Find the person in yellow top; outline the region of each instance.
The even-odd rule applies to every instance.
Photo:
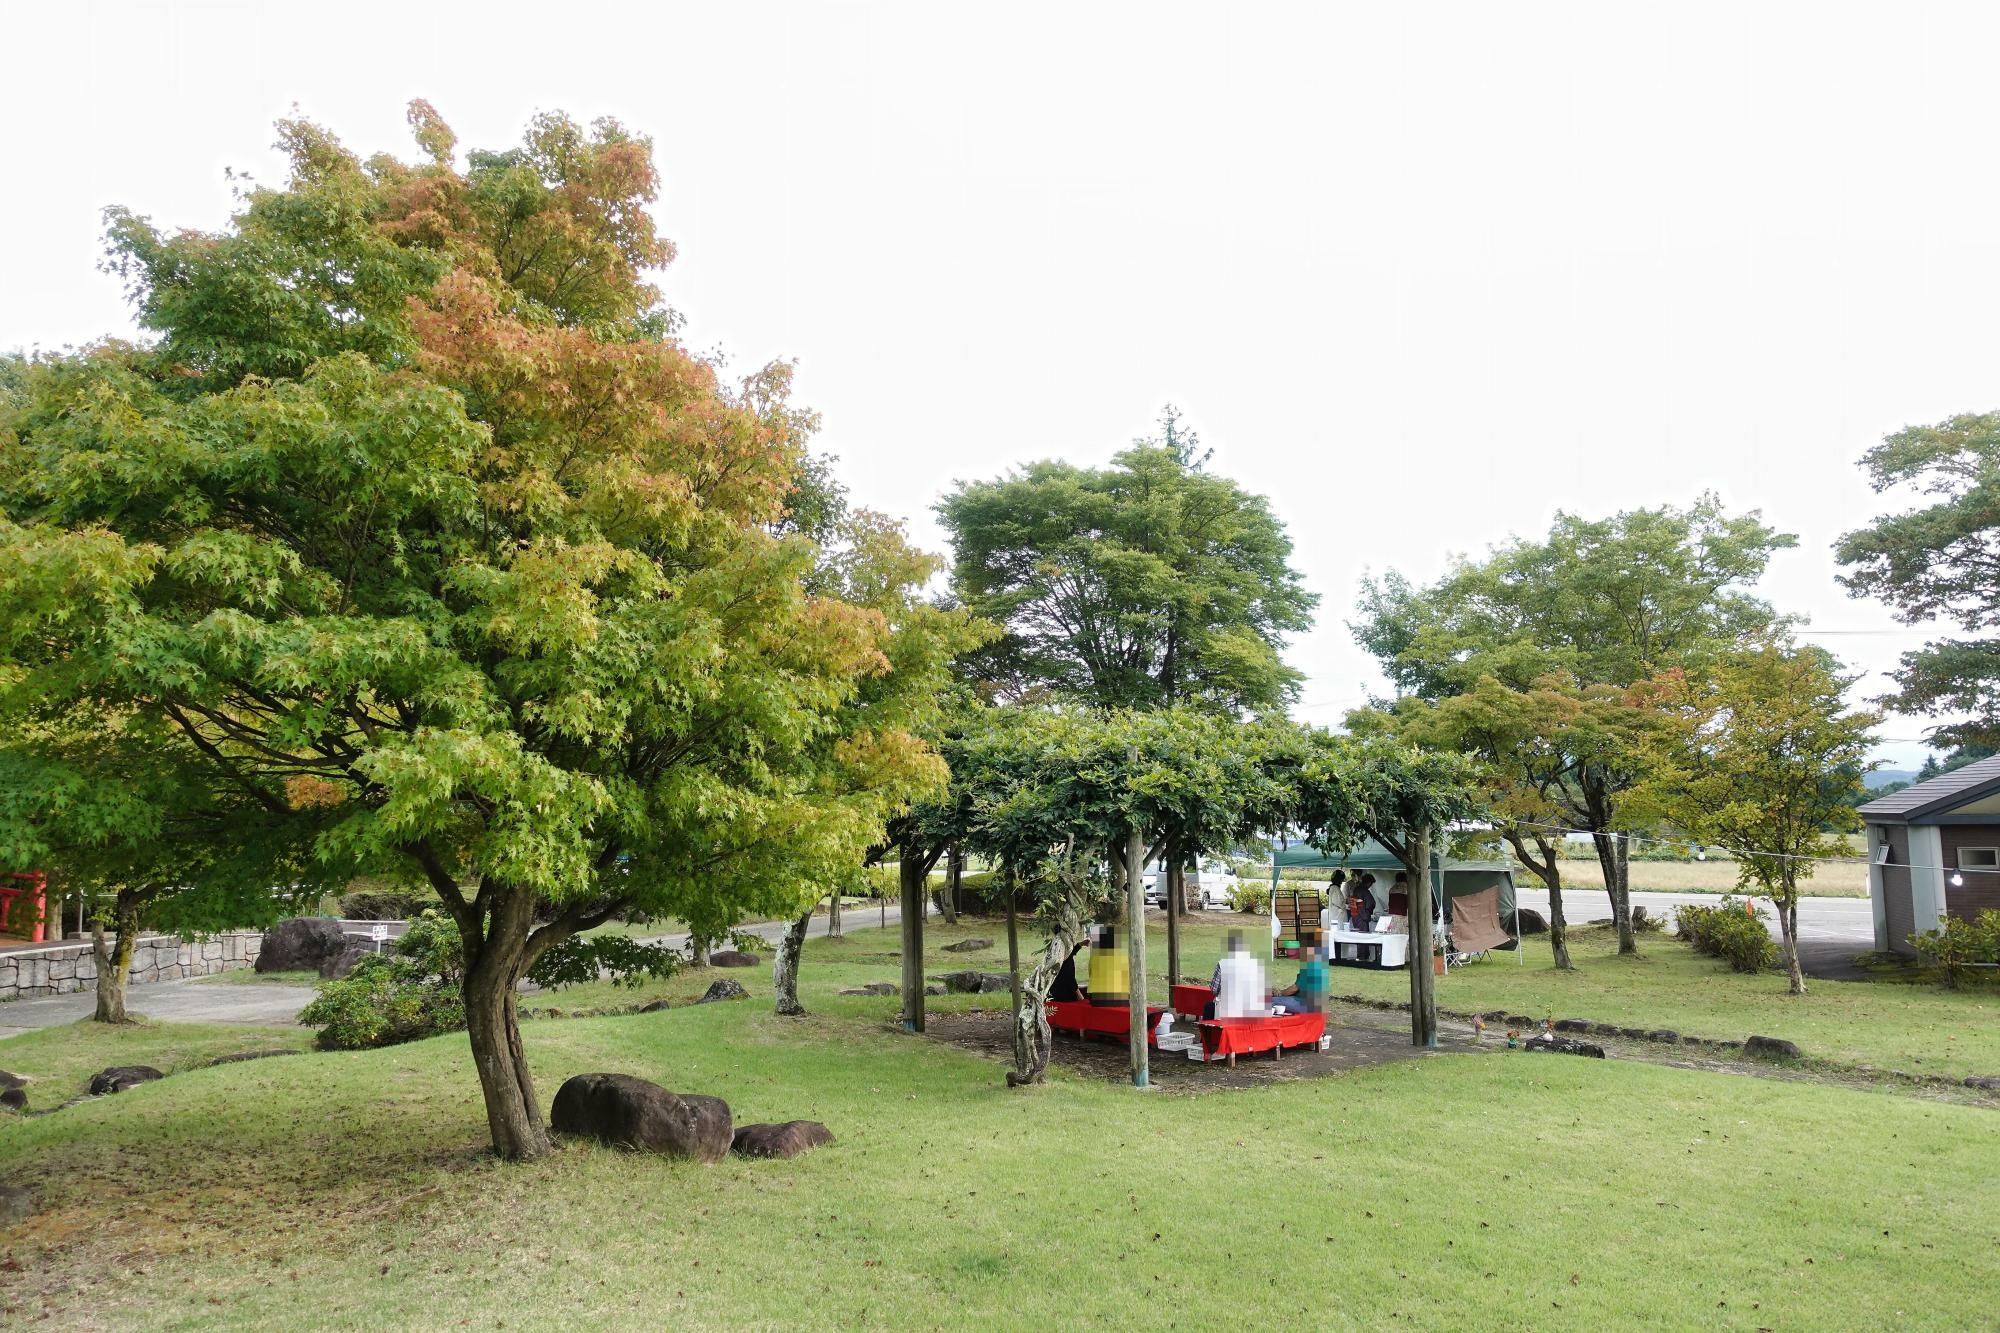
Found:
[[[1129,1004],[1130,986],[1129,963],[1124,951],[1117,948],[1114,929],[1109,926],[1100,926],[1093,940],[1088,972],[1088,991],[1090,1004],[1104,1006]]]

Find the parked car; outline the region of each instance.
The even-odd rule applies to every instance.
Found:
[[[1238,877],[1228,863],[1219,859],[1207,859],[1186,873],[1187,900],[1190,906],[1202,909],[1226,909],[1231,905],[1233,893],[1239,885]],[[1148,906],[1165,907],[1166,876],[1163,868],[1155,864],[1150,864],[1142,870],[1142,882]]]

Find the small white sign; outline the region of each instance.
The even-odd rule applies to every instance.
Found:
[[[388,938],[388,928],[385,923],[377,922],[370,925],[370,938],[378,944]]]

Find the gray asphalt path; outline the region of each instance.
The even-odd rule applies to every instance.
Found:
[[[291,1023],[315,994],[310,988],[274,983],[236,983],[199,978],[131,986],[126,1004],[132,1013],[161,1022],[279,1025]],[[96,1005],[93,991],[0,1003],[0,1040],[26,1032],[75,1022],[91,1015]],[[850,908],[843,913],[843,926],[854,929],[871,928],[883,923],[878,908]],[[786,922],[764,922],[743,926],[743,930],[773,944],[784,934]],[[652,941],[674,948],[686,947],[686,933],[652,936]],[[807,938],[821,938],[827,934],[827,918],[814,917]],[[887,909],[886,924],[900,924],[900,909],[892,905]]]
[[[1857,953],[1874,948],[1873,908],[1867,898],[1806,897],[1800,898],[1799,931],[1801,942],[1849,946]],[[1602,890],[1564,890],[1565,915],[1572,925],[1610,918],[1609,900]],[[1683,904],[1714,905],[1722,896],[1717,894],[1633,892],[1632,903],[1645,906],[1649,914],[1671,921],[1671,908]],[[1522,885],[1517,890],[1518,905],[1548,914],[1547,890]],[[1760,914],[1776,938],[1778,926],[1767,903],[1760,902]]]

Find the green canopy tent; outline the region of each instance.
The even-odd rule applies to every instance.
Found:
[[[1496,947],[1517,950],[1520,936],[1512,862],[1504,860],[1476,860],[1447,856],[1435,851],[1432,856],[1433,895],[1447,924],[1450,920],[1451,904],[1455,898],[1478,893],[1499,885],[1499,920],[1512,930],[1513,939]],[[1323,869],[1330,875],[1333,870],[1371,871],[1386,880],[1405,868],[1397,857],[1377,841],[1366,840],[1344,855],[1322,852],[1300,841],[1272,848],[1272,891],[1278,893],[1282,870]]]

